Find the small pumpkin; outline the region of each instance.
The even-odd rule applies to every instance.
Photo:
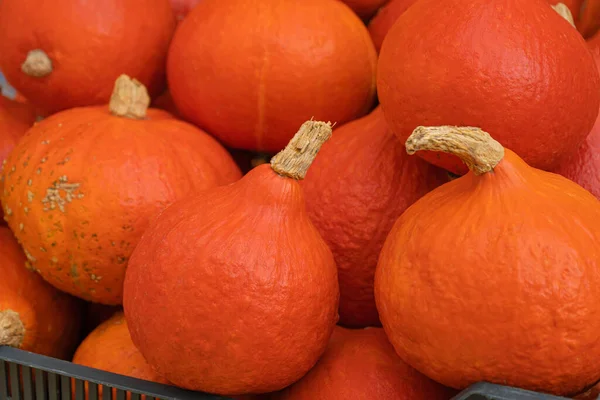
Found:
[[[593,59],[581,35],[542,0],[515,1],[511,0],[447,0],[441,8],[437,0],[420,0],[411,6],[393,26],[382,46],[378,66],[378,93],[382,108],[392,131],[404,142],[417,125],[472,125],[496,133],[496,140],[516,152],[531,166],[546,170],[554,169],[563,157],[575,152],[592,128],[600,106],[600,78]],[[457,156],[442,153],[422,152],[421,157],[454,173],[462,174],[468,171]]]
[[[180,25],[174,37],[169,53],[167,70],[169,86],[173,99],[182,116],[215,136],[228,147],[255,151],[276,153],[286,145],[295,129],[307,119],[331,120],[343,123],[364,115],[370,111],[375,101],[377,55],[364,24],[350,9],[339,1],[307,0],[300,1],[278,0],[202,0]],[[215,42],[215,32],[219,32],[219,40]]]
[[[421,151],[445,151],[462,159],[471,172],[435,189],[413,204],[394,224],[381,253],[375,276],[375,297],[383,326],[398,355],[416,369],[438,382],[459,389],[481,380],[559,395],[577,394],[600,380],[600,273],[600,253],[597,245],[600,238],[600,202],[582,187],[559,175],[532,168],[513,152],[505,148],[479,128],[444,126],[427,128],[418,127],[405,143],[409,154]]]
[[[177,202],[163,212],[145,232],[130,261],[125,280],[124,308],[133,341],[149,363],[163,376],[174,384],[183,388],[225,395],[261,394],[282,389],[298,380],[312,368],[324,351],[338,318],[339,289],[333,255],[306,213],[304,199],[298,179],[302,179],[323,142],[332,134],[330,124],[308,120],[288,145],[267,164],[257,166],[236,183],[205,191]]]
[[[167,380],[156,373],[149,365],[134,345],[131,339],[127,323],[123,312],[116,312],[112,317],[105,321],[96,328],[82,341],[74,355],[72,363],[98,369],[109,372],[131,377],[166,384],[170,384]],[[102,397],[103,388],[100,384],[98,388],[98,397]],[[85,390],[87,400],[89,393],[89,387],[86,381]],[[113,389],[113,398],[116,398],[116,389]]]
[[[390,29],[396,21],[416,0],[391,0],[383,7],[379,11],[368,24],[368,29],[377,51],[379,52],[384,39]]]
[[[432,189],[447,181],[447,176],[443,171],[420,159],[408,156],[403,146],[389,130],[381,109],[378,108],[369,115],[338,128],[333,136],[322,148],[319,157],[315,160],[302,184],[306,199],[307,212],[334,254],[338,270],[340,290],[340,324],[353,327],[376,326],[380,324],[373,294],[373,281],[378,257],[386,237],[396,219],[415,201]]]
[[[44,281],[41,277],[29,268],[25,268],[26,259],[21,248],[9,229],[5,227],[0,227],[0,275],[2,279],[2,289],[0,293],[0,346],[7,345],[31,352],[62,359],[69,359],[76,347],[78,342],[79,329],[81,325],[81,305],[78,300],[57,290]]]
[[[164,89],[164,74],[167,51],[176,23],[169,0],[106,0],[101,2],[89,1],[57,0],[42,2],[36,0],[0,1],[0,67],[9,82],[31,102],[49,113],[75,107],[105,104],[111,96],[111,84],[123,73],[131,75],[148,87],[152,96],[157,95]]]
[[[449,400],[456,392],[434,382],[405,363],[396,355],[382,328],[355,329],[351,330],[336,326],[326,351],[314,368],[298,382],[273,396],[273,400],[321,400],[344,399],[379,400]]]
[[[89,301],[111,305],[121,304],[122,286],[128,259],[151,219],[175,200],[196,191],[233,182],[241,177],[241,173],[225,149],[209,135],[191,125],[175,119],[167,112],[148,108],[149,98],[143,84],[124,75],[116,81],[110,105],[71,109],[54,115],[36,124],[10,155],[4,170],[4,189],[1,199],[7,221],[22,245],[30,263],[46,280],[59,289]]]
[[[373,17],[381,7],[383,7],[389,0],[341,0],[353,10],[360,18],[364,20],[368,20]]]

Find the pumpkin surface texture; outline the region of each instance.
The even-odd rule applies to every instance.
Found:
[[[378,257],[386,237],[395,221],[408,206],[432,189],[447,181],[447,175],[441,170],[416,157],[408,156],[403,146],[389,130],[379,107],[369,115],[338,128],[333,136],[323,147],[302,184],[306,198],[307,212],[334,254],[338,271],[340,290],[340,323],[347,326],[358,327],[380,325],[373,293],[373,283]]]
[[[419,151],[447,151],[459,157],[468,165],[471,172],[432,191],[416,202],[398,219],[387,238],[378,263],[375,280],[376,301],[384,329],[400,357],[416,369],[442,384],[459,389],[481,380],[562,395],[579,393],[600,379],[600,253],[596,247],[600,236],[600,202],[586,190],[562,176],[530,167],[512,151],[505,149],[480,128],[418,127],[405,143],[409,154]]]
[[[81,320],[81,305],[78,300],[57,290],[44,281],[38,274],[25,267],[26,259],[16,240],[8,228],[0,226],[0,274],[2,285],[0,293],[0,346],[6,345],[32,352],[62,359],[69,359],[76,348]]]
[[[163,110],[147,109],[149,98],[142,84],[123,75],[116,82],[110,105],[71,109],[54,115],[36,124],[10,155],[4,170],[4,190],[1,198],[6,220],[25,250],[29,263],[51,284],[64,291],[90,301],[106,304],[119,304],[122,300],[122,286],[128,259],[151,219],[175,200],[195,191],[232,182],[240,178],[240,171],[224,148],[208,135],[191,125],[177,120]]]
[[[333,255],[306,213],[303,194],[297,179],[302,179],[321,145],[331,134],[330,124],[308,120],[286,148],[266,164],[256,167],[234,184],[210,190],[177,202],[163,212],[146,232],[131,258],[125,281],[124,308],[133,340],[148,362],[163,376],[175,385],[189,389],[227,395],[256,394],[279,390],[295,382],[310,370],[324,351],[338,318],[339,293],[336,268]]]
[[[168,0],[106,0],[102,1],[64,0],[43,1],[31,0],[8,0],[0,3],[0,67],[10,83],[30,101],[46,111],[53,112],[79,106],[98,105],[107,103],[111,95],[111,86],[122,73],[133,76],[147,86],[152,95],[158,95],[164,88],[164,66],[168,48],[175,26],[175,19]]]
[[[441,8],[436,0],[420,0],[411,6],[394,24],[382,46],[378,66],[378,92],[381,106],[393,132],[404,142],[417,125],[472,125],[494,133],[500,143],[514,151],[533,167],[549,170],[557,166],[561,158],[576,151],[592,128],[600,105],[600,78],[593,59],[581,35],[543,0],[520,1],[516,0],[447,0]],[[423,158],[454,173],[462,174],[468,171],[457,156],[436,152],[421,152]]]
[[[145,380],[166,384],[170,383],[157,374],[148,364],[132,342],[126,321],[123,312],[117,312],[110,318],[102,323],[85,338],[78,348],[73,358],[73,363],[110,372]],[[99,386],[99,396],[102,396],[103,387]],[[86,399],[89,389],[86,383]],[[112,398],[117,398],[115,393]]]
[[[169,53],[167,71],[170,90],[174,101],[183,116],[217,137],[228,147],[276,153],[283,148],[301,123],[310,118],[335,121],[340,124],[364,115],[370,111],[375,99],[375,79],[377,55],[365,25],[349,8],[339,1],[329,0],[306,0],[300,1],[278,0],[202,0],[180,25],[174,37]]]
[[[395,353],[382,328],[372,328],[351,330],[337,326],[333,333],[326,351],[315,367],[300,381],[274,396],[274,400],[322,400],[343,399],[366,400],[447,400],[453,396],[453,391],[429,379],[402,361]]]

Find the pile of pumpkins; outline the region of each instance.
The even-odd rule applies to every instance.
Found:
[[[447,399],[474,382],[487,381],[568,397],[591,398],[600,379],[600,43],[600,0],[572,0],[559,3],[541,0],[222,0],[4,0],[0,2],[0,69],[17,95],[0,98],[0,198],[5,226],[0,228],[0,344],[122,374],[237,399]]]

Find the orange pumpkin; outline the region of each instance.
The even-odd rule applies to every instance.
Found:
[[[178,21],[183,20],[188,13],[192,10],[194,6],[200,2],[200,0],[170,0],[174,13]]]
[[[519,2],[512,0],[447,0],[441,8],[437,0],[419,0],[406,11],[389,32],[380,52],[378,75],[378,93],[385,116],[395,134],[404,142],[416,126],[453,124],[478,126],[496,133],[496,139],[503,145],[513,150],[532,166],[548,170],[556,167],[561,158],[576,151],[592,128],[600,106],[600,78],[593,59],[581,35],[542,0]],[[424,152],[419,155],[432,163],[458,174],[467,172],[459,158],[449,154]]]
[[[25,256],[9,229],[5,227],[0,227],[0,275],[2,279],[2,289],[0,293],[0,346],[5,345],[40,354],[63,359],[69,359],[76,348],[81,320],[81,305],[79,301],[57,290],[48,284],[37,274],[31,270],[31,266],[25,269],[26,261]]]
[[[7,221],[24,248],[30,262],[48,282],[62,290],[89,301],[114,305],[122,302],[122,287],[127,262],[141,235],[152,218],[174,201],[195,191],[229,183],[241,178],[240,171],[224,148],[209,135],[189,124],[177,120],[163,110],[147,109],[150,100],[142,84],[122,75],[117,81],[110,106],[71,109],[54,115],[35,125],[19,143],[8,159],[4,170],[5,190],[1,198]]]
[[[378,257],[384,241],[394,222],[412,203],[432,189],[448,180],[445,173],[422,160],[407,155],[404,148],[389,131],[381,110],[378,108],[369,115],[338,128],[330,141],[325,144],[302,184],[306,198],[307,212],[334,254],[338,270],[340,290],[340,323],[347,326],[358,327],[380,325],[373,293],[373,281]]]
[[[389,1],[387,0],[341,0],[353,10],[360,18],[364,20],[368,20],[382,7]]]
[[[577,22],[577,27],[581,33],[585,37],[591,37],[597,33],[600,28],[600,0],[586,0],[580,16]]]
[[[356,330],[351,330],[336,326],[326,351],[314,368],[298,382],[281,392],[273,396],[273,400],[320,400],[343,399],[368,400],[449,400],[455,392],[431,380],[404,363],[395,353],[382,328],[371,328]]]
[[[375,99],[375,77],[377,56],[365,26],[355,14],[339,1],[307,0],[300,1],[278,0],[202,0],[180,25],[173,40],[169,54],[167,71],[170,91],[174,101],[183,116],[214,135],[229,147],[256,151],[277,152],[285,146],[298,126],[311,117],[343,123],[364,115],[371,109]],[[220,33],[215,41],[215,31]]]
[[[91,332],[83,341],[78,348],[73,358],[73,363],[131,377],[166,384],[170,383],[155,372],[148,364],[141,354],[133,344],[123,312],[118,312]],[[85,388],[87,400],[89,387],[86,382]],[[102,395],[102,385],[98,389],[100,398]],[[112,398],[117,398],[115,393]]]
[[[405,144],[410,155],[418,151],[444,151],[462,159],[471,172],[432,191],[413,204],[396,222],[385,242],[376,271],[375,284],[376,300],[382,323],[393,346],[402,359],[421,372],[442,384],[459,389],[481,380],[561,395],[577,394],[600,379],[600,301],[600,253],[597,248],[600,237],[600,202],[585,189],[559,175],[532,168],[513,152],[504,148],[481,129],[445,126],[434,128],[418,127]]]
[[[73,107],[104,104],[110,99],[111,85],[120,74],[129,74],[148,86],[152,95],[158,95],[164,88],[164,73],[167,50],[175,27],[175,19],[168,0],[105,0],[101,2],[77,0],[56,0],[45,2],[34,0],[0,1],[0,68],[13,86],[34,104],[51,113]]]
[[[130,261],[125,280],[124,308],[134,342],[149,363],[163,376],[178,387],[226,395],[258,394],[279,390],[298,380],[312,368],[324,351],[337,320],[339,293],[335,263],[332,254],[306,213],[303,194],[297,179],[302,179],[321,145],[331,134],[330,124],[310,121],[303,125],[287,147],[267,164],[256,167],[236,183],[207,191],[177,202],[163,212],[144,234]]]
[[[377,51],[379,52],[384,39],[390,29],[396,21],[416,0],[392,0],[386,4],[368,24],[368,29]]]

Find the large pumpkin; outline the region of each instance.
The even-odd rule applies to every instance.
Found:
[[[340,323],[347,326],[358,327],[380,325],[373,293],[373,281],[378,257],[384,241],[395,220],[415,201],[429,191],[447,180],[447,176],[443,171],[415,157],[409,157],[403,146],[389,130],[379,107],[369,115],[349,123],[335,130],[333,137],[324,145],[302,184],[306,198],[307,212],[334,254],[338,270],[340,289]]]
[[[39,1],[35,0],[0,1],[0,68],[13,86],[34,104],[49,112],[54,112],[72,107],[105,104],[110,99],[112,82],[121,74],[128,74],[139,80],[148,87],[151,95],[158,95],[164,88],[164,66],[169,43],[175,27],[175,18],[168,0],[106,0],[100,1],[66,0]]]
[[[149,102],[145,87],[123,75],[117,80],[110,106],[71,109],[54,115],[36,124],[20,142],[8,158],[4,171],[5,190],[1,198],[7,221],[25,250],[29,261],[47,281],[62,290],[87,300],[107,304],[119,304],[122,299],[122,286],[128,259],[151,218],[174,201],[195,191],[233,182],[241,176],[240,171],[224,148],[209,135],[189,124],[177,120],[164,111],[146,108]]]
[[[424,374],[445,385],[460,389],[478,381],[487,381],[561,395],[572,395],[580,392],[600,379],[600,259],[600,203],[592,194],[562,176],[532,168],[514,153],[502,146],[479,128],[446,127],[417,128],[406,142],[407,151],[444,151],[461,158],[472,172],[430,192],[412,205],[396,222],[385,242],[376,271],[375,294],[382,323],[393,346],[402,359]]]
[[[77,345],[81,320],[81,305],[79,301],[66,294],[60,292],[47,283],[30,268],[26,268],[26,258],[9,229],[5,227],[0,227],[0,274],[2,286],[0,293],[0,346],[6,345],[32,352],[63,359],[69,359]]]
[[[177,107],[183,116],[214,135],[229,147],[257,151],[278,152],[287,144],[296,128],[304,121],[311,118],[334,121],[341,124],[366,114],[373,105],[375,98],[376,53],[366,28],[360,19],[343,3],[332,0],[304,0],[300,1],[278,0],[202,0],[180,25],[174,37],[168,57],[168,80],[171,93]]]
[[[368,400],[448,400],[453,396],[453,391],[431,380],[406,364],[396,355],[382,328],[372,328],[351,330],[336,326],[326,351],[314,368],[298,382],[281,392],[273,395],[273,400],[322,400],[345,399]]]
[[[298,380],[312,368],[324,351],[336,323],[339,295],[336,268],[333,255],[308,217],[301,188],[296,179],[302,179],[321,145],[331,134],[330,124],[309,120],[287,146],[267,164],[256,167],[234,184],[209,190],[175,203],[161,214],[144,234],[130,261],[125,283],[124,308],[133,340],[148,362],[165,378],[180,387],[226,395],[255,394],[279,390]]]
[[[473,125],[494,132],[498,141],[518,154],[532,166],[544,169],[555,168],[561,158],[575,151],[591,130],[600,106],[600,78],[593,59],[581,35],[560,16],[543,0],[516,1],[512,0],[447,0],[441,8],[437,0],[419,0],[406,11],[389,32],[380,52],[378,75],[378,93],[385,116],[395,134],[404,142],[417,125]],[[465,173],[466,168],[456,156],[441,153],[422,152],[423,158],[454,173]]]

